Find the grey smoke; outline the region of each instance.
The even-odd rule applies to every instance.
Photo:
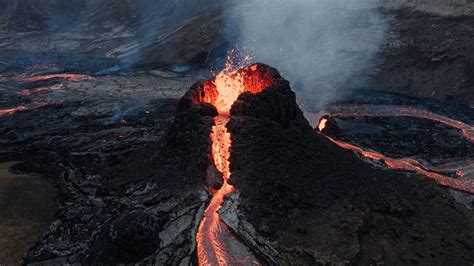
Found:
[[[370,0],[246,0],[241,2],[238,21],[240,36],[240,43],[254,51],[254,61],[264,62],[277,68],[292,84],[297,93],[299,100],[307,104],[319,106],[328,101],[335,100],[344,88],[359,88],[365,86],[370,75],[374,71],[376,55],[383,43],[388,21],[377,10],[377,1]]]

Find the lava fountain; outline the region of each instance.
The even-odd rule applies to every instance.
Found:
[[[215,124],[212,129],[210,137],[212,144],[212,162],[223,178],[223,185],[218,189],[208,188],[213,194],[198,228],[197,238],[198,260],[200,265],[258,264],[257,260],[244,244],[239,241],[229,227],[219,218],[219,211],[226,196],[235,191],[235,187],[229,183],[231,172],[230,162],[232,139],[226,127],[230,119],[230,112],[232,105],[243,92],[257,93],[269,86],[276,78],[273,73],[261,65],[256,64],[235,70],[229,62],[225,69],[211,80],[202,83],[201,92],[193,98],[194,102],[204,102],[212,104],[218,110],[218,115],[214,119]]]

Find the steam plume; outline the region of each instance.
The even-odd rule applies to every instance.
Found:
[[[336,98],[343,88],[363,87],[374,68],[375,56],[383,42],[387,24],[385,18],[378,12],[376,0],[246,0],[239,7],[241,14],[237,17],[241,43],[255,52],[254,59],[271,65],[278,68],[286,78],[292,82],[300,100],[313,105],[318,105]]]

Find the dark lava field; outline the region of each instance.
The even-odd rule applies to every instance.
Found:
[[[0,0],[0,265],[446,265],[474,265],[474,6],[468,1],[377,1],[361,0],[332,2],[299,0],[289,3],[282,1],[120,0]],[[247,36],[255,42],[246,47]]]

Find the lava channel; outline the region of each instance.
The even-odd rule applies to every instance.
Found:
[[[330,108],[337,110],[329,112],[331,117],[351,117],[362,116],[389,117],[400,116],[413,117],[435,121],[460,130],[465,138],[471,142],[474,142],[474,127],[465,123],[448,117],[436,114],[429,111],[408,106],[386,105],[376,105],[378,106],[363,104],[354,104],[352,105],[342,105]]]
[[[64,85],[60,84],[55,84],[55,85],[40,87],[35,88],[31,89],[25,89],[21,90],[19,94],[22,96],[28,96],[34,94],[44,93],[51,92],[57,90],[63,89],[64,87]]]
[[[213,193],[212,198],[204,213],[204,215],[199,225],[197,235],[197,250],[199,265],[254,265],[259,264],[258,261],[249,249],[241,242],[238,239],[232,230],[219,218],[219,211],[224,201],[225,197],[236,190],[235,187],[228,182],[231,175],[230,162],[232,140],[226,126],[230,119],[230,110],[232,105],[241,93],[246,92],[256,93],[261,91],[272,83],[273,79],[270,73],[266,73],[264,69],[258,65],[254,65],[237,70],[233,70],[232,65],[228,63],[227,67],[212,80],[203,83],[203,92],[198,95],[194,100],[196,102],[206,102],[215,106],[218,112],[218,116],[214,118],[215,125],[214,125],[210,136],[212,143],[212,161],[216,169],[222,174],[223,180],[223,185],[218,189],[208,188]]]
[[[32,110],[42,107],[46,106],[51,103],[45,102],[36,102],[27,106],[28,105],[22,105],[14,107],[10,107],[5,109],[0,109],[0,117],[5,116],[7,116],[17,112]]]
[[[81,81],[90,80],[92,77],[88,75],[80,74],[62,73],[64,74],[55,74],[41,75],[31,76],[21,77],[17,78],[17,81],[24,82],[33,82],[44,81],[56,78],[60,78],[72,81]]]
[[[356,145],[329,137],[328,135],[327,138],[339,146],[343,148],[357,152],[367,158],[378,161],[382,161],[387,167],[392,169],[412,171],[421,174],[430,178],[440,185],[448,187],[473,194],[474,192],[474,180],[466,177],[468,171],[465,169],[456,170],[456,174],[459,178],[454,178],[444,175],[438,172],[444,172],[451,169],[450,168],[444,169],[432,169],[414,158],[406,157],[408,158],[395,158],[387,156],[375,151],[370,151]],[[328,119],[324,117],[320,119],[317,129],[320,131],[325,128]],[[350,116],[348,114],[344,116]],[[448,119],[443,121],[449,121]]]

